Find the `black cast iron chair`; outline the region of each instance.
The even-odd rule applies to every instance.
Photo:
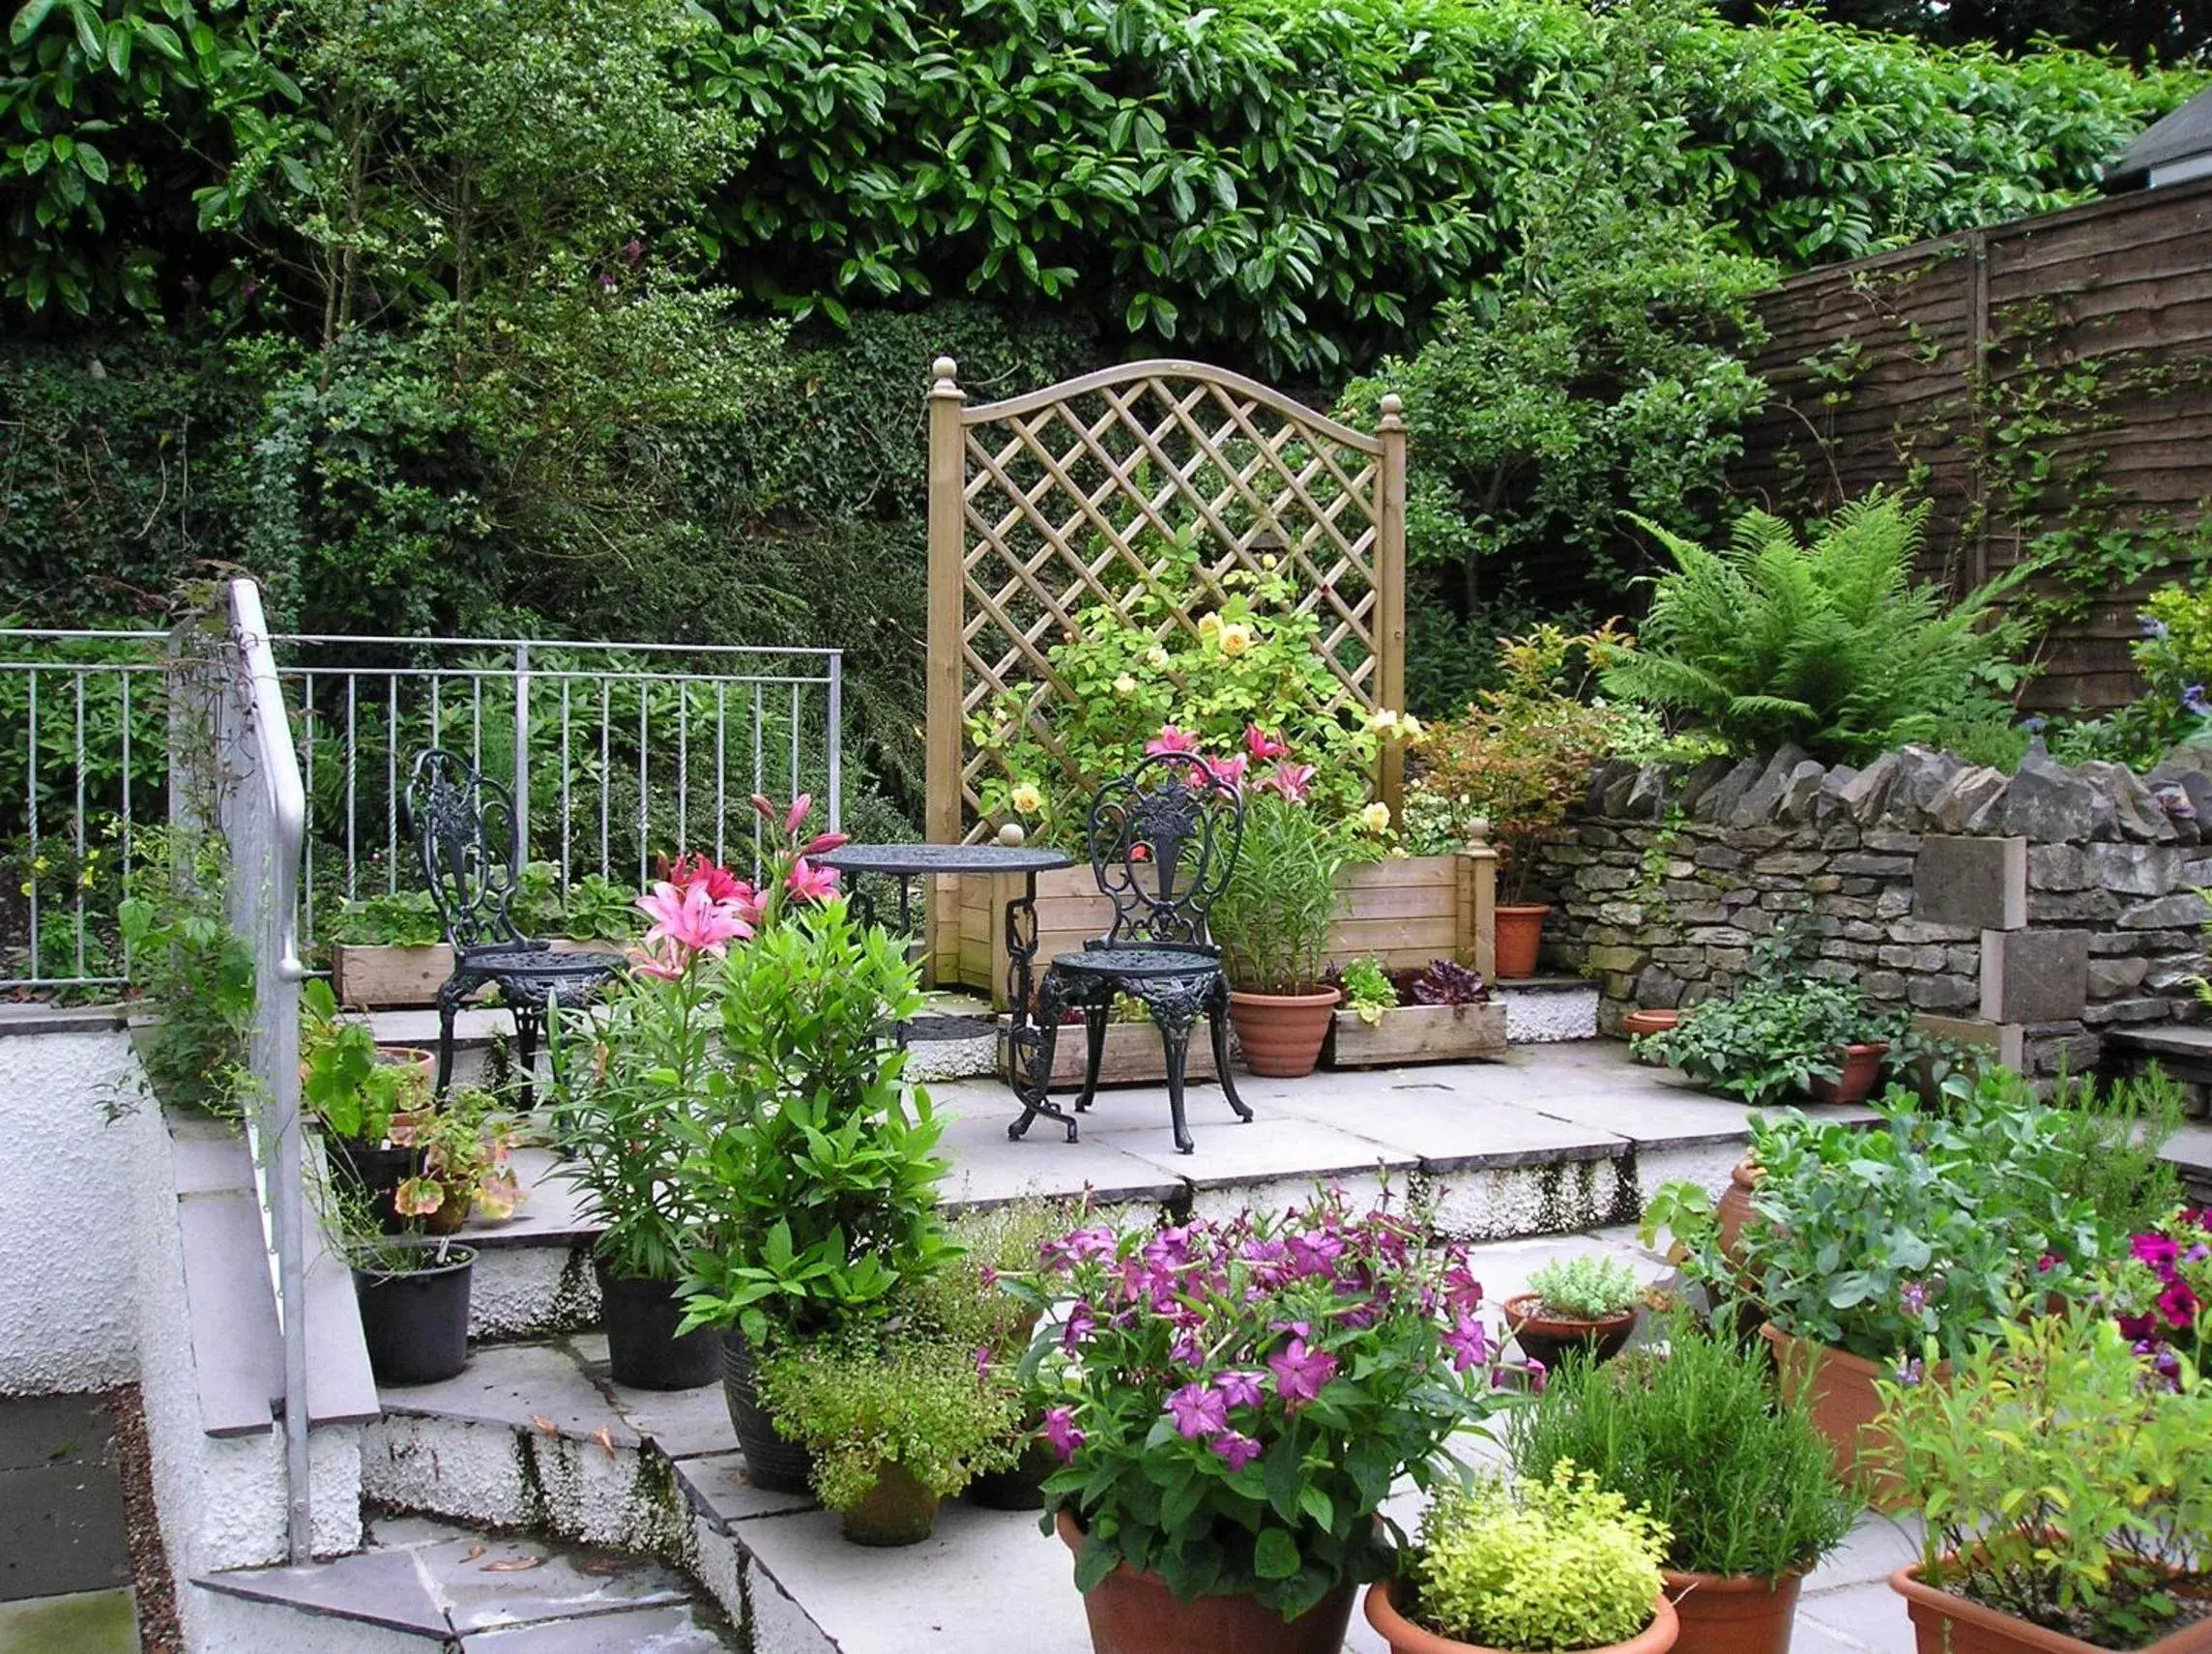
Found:
[[[1099,888],[1114,907],[1109,934],[1052,961],[1038,989],[1035,1047],[1021,1097],[1026,1113],[1008,1130],[1018,1140],[1039,1114],[1065,1122],[1069,1142],[1076,1140],[1077,1122],[1049,1102],[1047,1094],[1062,1015],[1070,1008],[1082,1011],[1088,1041],[1085,1082],[1074,1110],[1088,1111],[1098,1084],[1109,1016],[1117,994],[1127,993],[1143,1002],[1162,1035],[1173,1135],[1179,1152],[1194,1151],[1185,1117],[1184,1088],[1188,1042],[1201,1014],[1208,1023],[1215,1066],[1227,1103],[1246,1122],[1253,1112],[1237,1095],[1231,1070],[1227,1030],[1229,991],[1218,951],[1208,935],[1208,914],[1229,881],[1240,844],[1244,812],[1239,791],[1193,753],[1165,753],[1149,757],[1133,770],[1099,789],[1089,817],[1090,858]]]
[[[610,953],[557,951],[546,942],[522,936],[509,913],[519,873],[512,795],[453,753],[434,747],[421,752],[415,762],[407,796],[408,813],[423,872],[454,958],[454,969],[437,995],[440,1023],[436,1089],[442,1097],[451,1082],[454,1019],[463,1001],[485,985],[495,985],[514,1020],[522,1109],[534,1106],[534,1061],[551,1006],[589,1003],[625,966],[623,957]]]

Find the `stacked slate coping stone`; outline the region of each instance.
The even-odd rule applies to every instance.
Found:
[[[1793,747],[1744,760],[1711,758],[1690,768],[1602,764],[1543,860],[1549,901],[1546,959],[1601,985],[1600,1031],[1615,1032],[1630,1009],[1675,1006],[1732,991],[1758,942],[1793,914],[1818,942],[1818,973],[1858,981],[1877,1001],[1909,1006],[1941,1033],[1986,1045],[2031,1073],[2089,1072],[2103,1058],[2103,1035],[2115,1028],[2195,1020],[2201,1009],[2195,983],[2206,969],[2202,886],[2212,886],[2212,748],[2184,748],[2145,776],[2111,763],[2058,764],[2037,744],[2014,775],[1910,745],[1859,768],[1817,762]]]

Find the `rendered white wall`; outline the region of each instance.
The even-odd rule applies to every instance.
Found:
[[[135,1129],[130,1117],[110,1125],[106,1116],[118,1100],[135,1099],[139,1115],[156,1113],[139,1088],[140,1070],[126,1031],[97,1028],[67,1031],[0,1035],[0,1393],[93,1392],[137,1378],[137,1268],[131,1238],[134,1212]]]

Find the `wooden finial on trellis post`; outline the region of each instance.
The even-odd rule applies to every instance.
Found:
[[[1375,588],[1377,602],[1373,644],[1377,668],[1376,700],[1382,710],[1405,711],[1406,604],[1405,524],[1407,490],[1407,435],[1401,396],[1388,392],[1380,399],[1378,430],[1382,446],[1379,474]],[[1393,740],[1384,744],[1378,780],[1380,797],[1399,820],[1404,776],[1404,743]]]

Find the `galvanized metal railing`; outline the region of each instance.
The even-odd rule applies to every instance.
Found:
[[[843,811],[842,657],[838,650],[501,639],[273,634],[267,641],[288,710],[306,803],[301,925],[311,950],[335,901],[413,891],[421,883],[406,842],[403,794],[414,753],[433,743],[458,751],[515,790],[525,856],[544,860],[564,886],[590,873],[626,885],[643,882],[656,855],[697,848],[723,859],[751,859],[762,828],[749,796],[815,793],[835,825]],[[0,630],[0,986],[84,990],[121,983],[128,971],[112,919],[141,825],[163,818],[176,732],[170,727],[172,645],[165,631]]]

